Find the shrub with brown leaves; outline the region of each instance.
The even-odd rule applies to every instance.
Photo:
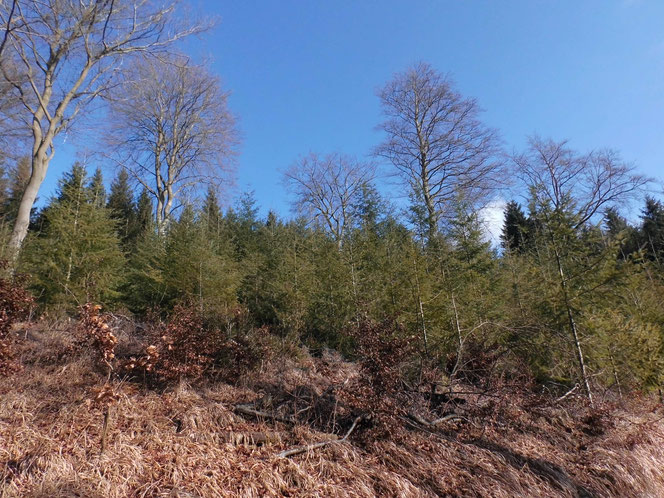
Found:
[[[118,342],[117,338],[113,333],[108,323],[108,317],[104,315],[100,314],[101,306],[90,303],[87,303],[80,308],[80,317],[79,328],[96,352],[100,361],[108,368],[112,370],[111,362],[115,357],[115,348]]]
[[[33,303],[33,298],[23,287],[25,277],[21,276],[15,276],[14,278],[0,277],[0,375],[7,375],[18,370],[20,367],[16,361],[14,352],[12,346],[12,338],[10,334],[12,325],[18,321],[26,318]],[[0,272],[5,272],[9,266],[6,260],[0,260]]]
[[[458,355],[458,351],[447,355],[446,368],[447,373],[456,381],[482,390],[503,391],[513,388],[520,391],[531,391],[534,387],[534,376],[528,364],[517,356],[513,355],[509,349],[496,343],[477,341],[466,341],[460,359]]]
[[[225,374],[236,376],[254,367],[260,361],[260,351],[256,344],[252,344],[246,335],[237,329],[241,327],[242,314],[233,310],[225,319],[217,322],[225,325],[226,332],[221,330],[205,319],[194,306],[177,305],[166,323],[153,317],[148,329],[147,337],[149,344],[145,349],[145,354],[139,357],[132,357],[122,365],[121,371],[128,374],[142,373],[145,378],[162,382],[167,382],[186,378],[194,380],[207,376],[219,376]],[[228,331],[234,331],[233,337],[228,337]]]
[[[347,333],[357,342],[357,351],[361,374],[344,391],[342,395],[351,406],[370,423],[370,427],[363,432],[366,438],[375,439],[394,437],[403,424],[400,418],[405,415],[403,403],[399,402],[398,395],[401,389],[402,367],[415,351],[415,338],[406,336],[402,328],[398,323],[389,320],[379,323],[364,319]]]

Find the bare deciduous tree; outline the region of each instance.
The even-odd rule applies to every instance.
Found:
[[[580,376],[587,396],[592,404],[592,394],[581,339],[570,292],[575,279],[568,274],[564,255],[568,241],[565,237],[570,230],[572,235],[611,205],[626,201],[650,182],[649,178],[635,173],[634,168],[624,163],[615,151],[604,150],[581,155],[570,149],[565,141],[557,142],[536,137],[531,139],[528,152],[513,157],[514,164],[524,183],[534,197],[538,210],[545,215],[544,231],[549,243],[557,272],[558,281],[569,328],[577,358]],[[592,271],[592,267],[585,270]]]
[[[156,200],[156,219],[159,232],[163,233],[178,199],[185,193],[202,184],[215,186],[228,177],[237,140],[234,118],[227,106],[227,94],[222,91],[218,79],[210,74],[204,67],[192,65],[183,57],[170,56],[158,59],[152,58],[139,60],[116,89],[111,107],[111,131],[109,137],[117,164],[126,169]]]
[[[319,221],[324,228],[333,238],[337,244],[338,248],[342,247],[344,237],[352,220],[354,206],[363,187],[371,183],[375,175],[375,167],[371,164],[360,162],[353,158],[339,154],[330,154],[322,157],[313,153],[296,162],[284,175],[289,189],[296,195],[296,205],[299,211],[308,214],[315,220]]]
[[[108,88],[123,58],[130,54],[163,49],[178,39],[202,29],[199,25],[180,28],[176,26],[174,12],[176,0],[163,3],[152,0],[19,0],[15,2],[0,4],[0,23],[14,28],[6,31],[2,58],[8,59],[13,63],[0,65],[0,77],[11,86],[14,98],[20,102],[32,136],[31,158],[32,172],[21,202],[18,215],[9,244],[15,257],[18,253],[28,230],[30,212],[55,150],[53,141],[59,134],[68,129],[87,105]]]
[[[534,137],[529,140],[529,148],[527,152],[513,156],[514,165],[523,182],[533,190],[539,202],[550,204],[553,210],[561,210],[570,200],[574,207],[575,229],[584,225],[611,205],[624,201],[647,185],[652,180],[642,175],[636,174],[633,167],[623,162],[616,151],[608,149],[579,154],[569,148],[566,141],[557,142]]]
[[[9,158],[15,159],[25,153],[19,150],[27,137],[27,127],[21,126],[19,115],[20,105],[14,94],[14,85],[10,84],[5,78],[0,77],[0,164]],[[21,26],[16,22],[17,14],[18,0],[0,0],[0,15],[2,15],[4,32],[0,38],[0,70],[12,74],[12,80],[18,83],[21,79],[21,75],[17,73],[14,61],[3,55],[10,34]]]
[[[386,139],[376,150],[376,154],[389,160],[425,203],[429,239],[437,234],[441,218],[451,211],[450,201],[462,196],[469,203],[485,197],[497,186],[502,163],[499,159],[500,145],[496,132],[482,124],[479,119],[480,108],[474,99],[465,98],[455,91],[449,79],[433,70],[428,64],[420,63],[395,76],[378,94],[387,120],[379,126],[387,135]]]

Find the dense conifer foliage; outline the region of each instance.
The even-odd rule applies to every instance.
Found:
[[[649,389],[661,387],[664,361],[663,313],[657,303],[662,289],[662,209],[659,201],[647,197],[640,224],[631,226],[613,204],[583,221],[587,201],[563,193],[554,205],[533,183],[527,215],[516,200],[506,203],[500,251],[487,239],[478,209],[459,200],[435,239],[419,237],[417,226],[383,197],[368,178],[356,191],[342,237],[320,222],[319,214],[287,220],[272,211],[261,217],[258,202],[250,192],[242,195],[233,207],[221,209],[216,191],[210,187],[201,202],[184,205],[163,235],[157,230],[150,196],[135,191],[122,170],[113,180],[107,197],[99,169],[89,179],[84,167],[76,163],[61,179],[58,192],[34,218],[35,232],[29,237],[19,268],[32,276],[29,284],[42,311],[71,313],[84,302],[97,301],[112,309],[130,311],[139,317],[154,309],[166,313],[178,305],[190,305],[204,316],[227,313],[238,306],[246,310],[249,322],[275,336],[319,350],[328,346],[354,356],[357,343],[343,331],[366,320],[394,320],[404,336],[418,338],[410,355],[454,379],[482,353],[499,356],[498,369],[527,368],[543,388],[561,391],[580,383],[588,395],[606,388],[618,394],[632,388]],[[6,216],[11,216],[11,202],[6,202]],[[11,187],[6,185],[5,198],[11,198]],[[411,213],[419,207],[414,197]]]

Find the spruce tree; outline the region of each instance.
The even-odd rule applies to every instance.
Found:
[[[2,205],[0,207],[3,219],[8,223],[11,224],[15,221],[22,196],[30,176],[30,157],[22,157],[16,163],[14,167],[10,168],[6,171],[5,187]]]
[[[606,229],[606,233],[609,243],[617,243],[619,247],[619,258],[624,260],[639,250],[639,233],[634,227],[630,226],[625,218],[619,214],[616,208],[611,207],[606,210],[604,221]]]
[[[147,190],[143,189],[137,201],[136,208],[136,223],[135,230],[137,233],[141,233],[155,226],[154,213],[154,208],[152,198]]]
[[[661,202],[656,200],[652,197],[648,197],[642,214],[641,237],[646,257],[660,265],[664,264],[664,207]]]
[[[24,256],[25,269],[33,275],[32,283],[45,306],[71,312],[75,307],[88,301],[100,302],[107,305],[115,302],[118,296],[117,291],[124,259],[120,251],[115,224],[106,208],[96,204],[93,190],[87,187],[85,169],[79,164],[74,164],[73,168],[61,179],[57,195],[43,211],[44,229],[40,236],[31,239]]]
[[[90,198],[90,202],[96,207],[103,207],[106,203],[106,190],[104,185],[103,176],[102,172],[100,168],[96,168],[95,172],[90,180],[89,184]]]
[[[202,216],[207,226],[209,232],[218,236],[220,234],[222,222],[222,214],[219,205],[219,201],[215,189],[211,186],[208,187],[201,211]]]
[[[165,239],[157,234],[156,226],[149,228],[140,233],[134,241],[129,259],[127,276],[122,289],[125,303],[131,311],[138,313],[144,313],[151,309],[162,307],[168,304],[170,297],[165,275],[167,260]]]
[[[202,312],[216,312],[228,309],[235,303],[236,287],[239,281],[231,254],[230,246],[220,244],[218,239],[210,236],[204,215],[195,211],[191,205],[186,205],[178,220],[170,226],[166,238],[166,252],[163,268],[166,297],[171,304],[180,301],[195,302]]]
[[[529,239],[529,221],[522,208],[516,201],[509,201],[505,207],[504,222],[501,235],[501,244],[503,248],[507,250],[521,252],[526,249]]]
[[[107,206],[111,213],[112,218],[117,222],[119,236],[122,242],[123,249],[127,252],[130,250],[129,243],[132,237],[136,220],[136,208],[134,204],[132,191],[129,182],[129,176],[125,169],[121,169],[111,185]]]

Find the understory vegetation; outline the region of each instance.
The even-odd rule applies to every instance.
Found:
[[[13,357],[23,365],[22,374],[0,379],[0,488],[3,496],[76,496],[99,497],[142,496],[578,496],[656,496],[664,483],[662,404],[632,391],[625,398],[597,399],[593,408],[578,389],[556,397],[543,391],[525,373],[507,375],[506,366],[496,353],[474,351],[473,362],[457,367],[455,379],[441,386],[442,373],[413,359],[414,343],[395,322],[360,322],[347,331],[356,346],[354,362],[327,348],[315,355],[250,324],[243,315],[235,312],[209,323],[194,309],[177,307],[167,319],[155,316],[138,321],[116,313],[103,313],[99,306],[84,305],[79,319],[14,323]]]
[[[341,241],[306,216],[285,222],[273,213],[261,220],[254,198],[247,194],[233,207],[222,212],[212,189],[198,208],[188,204],[161,235],[154,225],[149,197],[134,198],[124,175],[117,176],[107,197],[99,172],[90,179],[77,164],[63,177],[58,194],[36,215],[17,270],[0,280],[0,371],[0,477],[3,496],[519,496],[655,496],[663,486],[662,361],[662,266],[664,226],[661,203],[648,198],[639,226],[631,226],[612,209],[605,210],[601,223],[579,223],[578,203],[566,202],[557,210],[533,194],[527,213],[515,202],[507,203],[500,251],[487,241],[477,212],[459,208],[434,236],[404,221],[368,182],[358,189]]]
[[[62,179],[59,193],[36,217],[16,273],[0,280],[2,314],[0,342],[0,427],[2,496],[266,496],[518,496],[655,496],[664,484],[661,462],[664,437],[661,403],[662,339],[662,205],[648,198],[639,226],[631,227],[611,208],[600,225],[574,224],[575,212],[532,203],[527,215],[515,201],[507,205],[500,252],[485,239],[477,214],[460,209],[434,239],[423,237],[400,221],[374,188],[364,185],[342,243],[304,218],[284,222],[272,213],[263,221],[250,194],[222,213],[212,189],[199,209],[188,205],[162,236],[155,229],[146,195],[134,200],[122,174],[113,183],[107,199],[99,173],[89,179],[78,164]]]

